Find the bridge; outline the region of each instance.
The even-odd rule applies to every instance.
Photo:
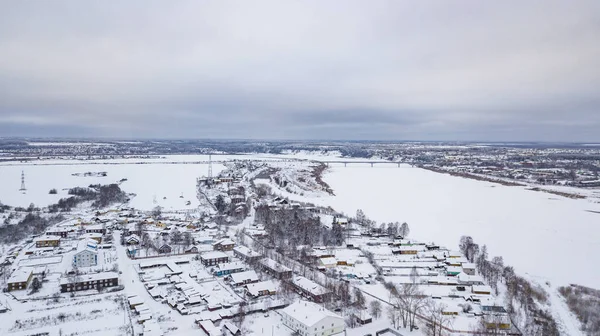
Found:
[[[398,168],[402,164],[406,164],[406,162],[394,161],[377,161],[369,160],[371,161],[355,160],[320,160],[314,160],[314,162],[318,162],[323,163],[328,166],[335,164],[343,164],[345,168],[349,164],[367,164],[371,166],[372,167],[377,164],[378,165],[397,165]]]

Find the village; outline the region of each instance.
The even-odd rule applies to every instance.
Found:
[[[200,335],[394,335],[459,334],[481,330],[512,335],[521,334],[512,324],[504,306],[478,272],[477,266],[462,253],[453,249],[410,239],[408,224],[375,225],[361,214],[350,216],[331,209],[278,196],[274,188],[281,187],[293,193],[325,192],[327,188],[310,178],[314,165],[262,163],[258,161],[236,161],[216,176],[199,178],[197,188],[204,211],[142,211],[129,207],[127,202],[96,211],[84,211],[46,229],[44,234],[29,238],[7,251],[2,258],[5,296],[1,300],[2,333],[9,335],[43,335],[74,334],[82,329],[92,333],[105,323],[121,334],[148,335],[187,334],[192,331]],[[50,316],[30,316],[27,324],[22,322],[47,301]],[[81,315],[95,318],[95,323],[83,325]],[[78,316],[67,312],[70,305],[77,305]],[[105,300],[107,304],[97,305],[98,300]],[[101,317],[97,309],[106,311]]]

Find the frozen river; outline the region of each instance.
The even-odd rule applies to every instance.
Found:
[[[471,235],[479,245],[487,244],[490,257],[497,255],[503,256],[506,264],[512,265],[520,272],[525,272],[541,281],[550,281],[556,284],[574,283],[600,288],[600,272],[596,259],[600,254],[600,214],[588,211],[600,211],[600,204],[587,199],[575,200],[540,192],[529,191],[522,187],[509,187],[436,173],[407,166],[400,168],[384,165],[375,168],[355,166],[333,167],[324,179],[335,190],[336,196],[323,199],[318,203],[328,203],[337,210],[352,214],[361,207],[370,218],[380,222],[408,222],[411,229],[411,237],[425,241],[434,241],[451,249],[457,249],[461,235]]]

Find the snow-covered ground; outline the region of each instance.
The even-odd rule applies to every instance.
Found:
[[[336,195],[310,199],[291,194],[285,196],[329,206],[352,215],[361,207],[370,218],[380,222],[406,222],[410,225],[412,237],[425,241],[432,241],[456,249],[461,235],[471,235],[478,244],[487,244],[491,256],[502,255],[506,263],[514,266],[518,272],[527,273],[542,282],[549,281],[561,285],[573,283],[600,288],[600,270],[591,263],[589,257],[600,254],[600,214],[589,211],[600,211],[600,204],[597,199],[575,200],[540,192],[534,192],[522,187],[510,187],[446,175],[404,165],[400,168],[390,165],[362,166],[354,164],[347,167],[333,166],[325,175],[324,179],[332,188]]]
[[[208,164],[148,164],[92,164],[70,165],[37,165],[29,164],[0,166],[0,201],[8,205],[27,207],[31,202],[38,206],[46,206],[57,202],[60,198],[67,197],[68,188],[79,187],[85,187],[91,184],[103,184],[116,183],[122,179],[128,179],[120,185],[126,193],[134,193],[138,195],[131,200],[130,205],[138,209],[145,210],[151,209],[158,205],[167,210],[197,208],[199,203],[196,194],[196,178],[208,174]],[[19,191],[21,184],[21,171],[25,172],[26,193]],[[95,176],[83,176],[87,172],[107,172],[107,177]],[[220,164],[213,164],[213,174],[218,174],[225,167]],[[49,189],[57,189],[57,194],[49,194]],[[190,205],[185,204],[190,200]],[[76,176],[72,174],[81,174]]]

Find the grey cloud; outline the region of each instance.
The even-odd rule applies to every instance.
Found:
[[[0,5],[0,133],[18,136],[37,132],[49,136],[67,132],[72,136],[156,137],[376,139],[600,141],[599,99],[600,95],[600,2],[592,0],[573,1],[429,2],[401,1],[314,1],[292,2],[270,1],[247,2],[239,1],[155,1],[99,2],[59,1],[50,3],[6,2]]]

